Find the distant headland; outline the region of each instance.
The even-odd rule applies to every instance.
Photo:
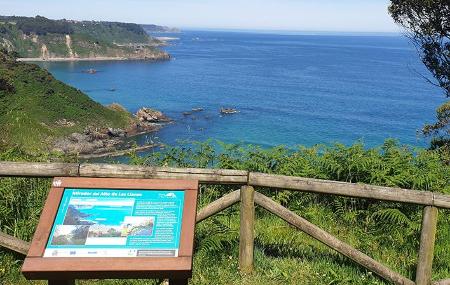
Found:
[[[0,16],[0,46],[16,53],[20,61],[69,61],[92,60],[170,60],[170,55],[166,52],[159,49],[165,42],[150,36],[141,25],[129,23],[93,21],[53,20],[40,16],[32,17]],[[170,30],[170,28],[151,25],[152,30],[159,31]]]
[[[151,34],[154,33],[179,33],[182,31],[178,28],[163,26],[156,25],[150,24],[144,24],[142,25],[141,25],[145,31]]]

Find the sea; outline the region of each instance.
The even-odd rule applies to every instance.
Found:
[[[430,142],[419,134],[422,126],[435,120],[435,110],[445,99],[443,92],[425,79],[432,77],[421,62],[418,54],[412,43],[401,34],[330,34],[236,31],[191,31],[161,36],[178,37],[163,48],[171,54],[172,60],[162,62],[132,61],[78,62],[50,62],[40,63],[58,79],[81,90],[102,104],[119,103],[133,113],[143,106],[160,110],[175,121],[156,133],[133,138],[139,145],[155,142],[161,142],[168,145],[178,145],[193,141],[218,140],[224,142],[257,145],[266,148],[282,145],[290,147],[340,143],[348,145],[360,140],[368,147],[378,146],[388,138],[396,138],[400,143],[416,147],[426,147]],[[232,115],[220,114],[220,108],[234,108],[240,112]],[[97,70],[96,75],[82,72],[91,68]],[[191,112],[196,108],[203,108],[198,112]]]

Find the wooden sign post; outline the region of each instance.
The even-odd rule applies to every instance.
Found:
[[[170,280],[170,284],[186,284],[192,275],[192,262],[194,233],[198,187],[198,181],[173,180],[124,179],[88,178],[55,178],[43,210],[29,251],[22,268],[22,272],[27,279],[36,280],[48,280],[50,284],[74,284],[74,279],[141,279],[166,278]]]

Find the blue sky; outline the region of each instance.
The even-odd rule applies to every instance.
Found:
[[[51,18],[63,18],[81,20],[105,20],[142,23],[151,23],[186,28],[250,29],[269,30],[314,31],[380,32],[398,32],[399,28],[395,25],[387,12],[389,1],[381,0],[238,0],[95,0],[79,0],[75,1],[57,0],[0,0],[0,15],[16,15],[33,16],[37,14]]]

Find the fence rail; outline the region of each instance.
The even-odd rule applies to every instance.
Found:
[[[157,167],[110,164],[62,163],[0,162],[0,177],[56,177],[60,176],[79,177],[126,178],[188,179],[197,180],[202,184],[240,185],[241,188],[228,194],[199,210],[197,214],[197,223],[212,216],[237,203],[241,202],[240,213],[241,228],[240,233],[239,262],[241,271],[245,273],[253,272],[253,260],[255,205],[258,205],[281,218],[295,227],[385,279],[399,285],[450,285],[450,278],[431,283],[431,274],[438,213],[438,208],[450,209],[450,196],[431,192],[404,189],[315,179],[258,173],[239,170],[217,169],[182,168]],[[410,280],[340,240],[262,194],[255,191],[254,187],[262,187],[266,189],[277,189],[315,193],[414,204],[424,206],[419,253],[415,281]],[[29,243],[0,232],[0,245],[16,252],[26,254],[29,247]]]

